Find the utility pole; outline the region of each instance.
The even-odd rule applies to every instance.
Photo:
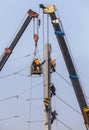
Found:
[[[48,43],[46,46],[45,51],[46,49],[46,56],[45,71],[45,85],[44,92],[45,90],[44,94],[44,98],[45,112],[45,118],[46,116],[45,123],[45,130],[51,130],[51,102],[50,91],[49,87],[51,80],[50,72],[51,66],[51,45]]]

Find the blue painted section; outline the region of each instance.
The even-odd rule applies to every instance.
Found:
[[[77,79],[78,79],[78,76],[76,75],[70,75],[70,78]]]
[[[60,31],[55,31],[55,34],[60,35],[64,35],[64,32]]]

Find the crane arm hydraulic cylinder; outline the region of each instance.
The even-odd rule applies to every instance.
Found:
[[[38,13],[35,12],[30,9],[28,12],[28,15],[25,21],[20,29],[12,42],[9,47],[5,49],[5,50],[0,58],[0,72],[1,70],[8,59],[12,52],[18,42],[20,38],[24,32],[26,28],[30,22],[32,18],[37,18],[38,17]]]

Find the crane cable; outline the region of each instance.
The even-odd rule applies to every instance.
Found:
[[[47,43],[49,43],[49,14],[47,14]]]
[[[33,18],[33,33],[35,45],[34,56],[36,56],[37,48],[37,43],[39,38],[38,33],[39,33],[38,28],[38,18]]]
[[[43,22],[42,27],[42,36],[43,48],[43,60],[45,60],[45,55],[44,50],[45,46],[45,42],[44,38],[45,40],[44,35],[44,13],[42,13],[42,24]],[[45,77],[44,79],[45,75],[44,70],[45,69],[43,64],[43,97],[45,94]],[[40,7],[39,8],[40,10]]]

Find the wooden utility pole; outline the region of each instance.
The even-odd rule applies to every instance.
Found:
[[[45,123],[45,130],[51,130],[51,102],[50,91],[49,86],[51,82],[50,70],[51,68],[51,46],[52,45],[48,44],[46,46],[46,56],[45,71],[45,89],[44,98],[45,112],[46,116]]]

